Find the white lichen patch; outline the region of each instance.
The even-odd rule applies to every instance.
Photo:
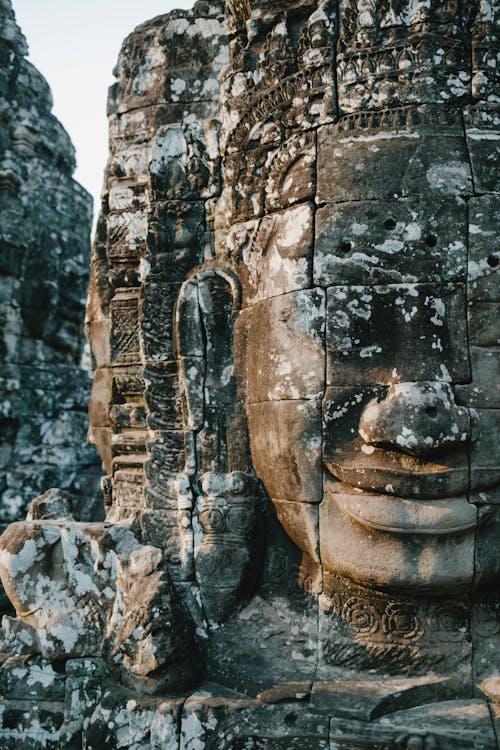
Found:
[[[429,168],[426,173],[426,178],[430,188],[433,190],[445,190],[450,193],[459,194],[463,191],[465,185],[469,185],[471,181],[470,169],[465,162],[451,161],[437,164]]]

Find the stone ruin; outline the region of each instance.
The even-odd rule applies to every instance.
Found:
[[[500,734],[500,515],[498,273],[500,255],[495,248],[498,101],[495,63],[499,8],[486,0],[244,0],[200,2],[191,10],[162,15],[137,28],[123,43],[109,97],[110,153],[92,261],[87,323],[96,368],[90,406],[91,432],[104,464],[104,523],[77,522],[68,496],[53,489],[33,501],[26,520],[9,526],[0,539],[0,576],[17,614],[2,620],[0,732],[2,747],[161,750],[498,750]]]
[[[71,177],[75,167],[74,149],[67,134],[51,112],[52,100],[47,82],[26,58],[27,44],[16,23],[10,0],[0,0],[0,290],[0,527],[2,532],[8,524],[25,517],[29,501],[51,486],[61,487],[72,494],[82,518],[102,518],[100,492],[100,460],[94,448],[86,444],[88,399],[91,383],[88,369],[81,365],[83,342],[81,331],[84,315],[90,250],[91,198]]]

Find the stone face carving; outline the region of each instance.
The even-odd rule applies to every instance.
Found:
[[[297,0],[286,2],[243,2],[223,3],[197,2],[193,10],[161,17],[138,28],[124,43],[110,100],[111,144],[103,210],[94,248],[88,322],[97,367],[90,409],[93,435],[106,467],[106,524],[93,526],[66,519],[65,498],[38,499],[27,522],[6,531],[0,543],[0,566],[19,616],[4,623],[5,648],[18,655],[38,654],[22,668],[55,681],[46,659],[68,658],[63,689],[79,696],[83,724],[70,712],[50,713],[61,738],[74,736],[83,748],[266,749],[497,750],[499,731],[499,484],[497,366],[498,264],[494,248],[496,99],[491,61],[496,39],[497,9],[487,3]],[[93,623],[83,625],[88,589],[74,589],[74,565],[87,565],[89,580],[102,593]],[[65,653],[56,630],[68,617],[82,637]],[[31,586],[39,578],[56,581],[57,599],[39,602]],[[12,654],[0,671],[12,704]],[[18,562],[27,541],[32,572],[26,581]],[[94,673],[106,674],[102,692],[95,688]]]
[[[0,291],[0,528],[25,517],[30,501],[50,486],[58,486],[68,490],[78,503],[82,516],[87,519],[102,517],[99,458],[94,448],[86,444],[87,421],[86,412],[91,383],[88,371],[81,363],[84,340],[82,332],[90,250],[91,198],[72,177],[75,166],[74,149],[67,134],[52,113],[52,98],[47,82],[27,59],[27,44],[15,21],[11,3],[6,0],[0,6],[1,83],[0,88]],[[6,600],[2,592],[1,610],[5,611]]]

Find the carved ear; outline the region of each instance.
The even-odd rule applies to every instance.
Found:
[[[241,469],[234,464],[232,447],[236,442],[240,453],[242,421],[241,413],[244,408],[244,399],[240,398],[235,370],[234,341],[234,321],[240,306],[240,291],[238,279],[231,272],[224,269],[210,268],[197,272],[186,281],[181,289],[175,314],[175,338],[183,411],[183,424],[189,438],[186,442],[193,452],[187,457],[186,472],[200,476],[206,472],[226,473]]]
[[[259,488],[255,478],[248,472],[249,454],[245,409],[244,378],[238,376],[243,370],[235,358],[234,329],[236,314],[240,307],[240,290],[238,280],[230,271],[212,267],[194,273],[183,285],[177,304],[175,321],[176,345],[183,405],[183,421],[188,445],[185,475],[178,477],[177,493],[181,567],[186,578],[198,584],[205,614],[210,622],[223,622],[254,587],[260,563],[260,547],[256,540],[257,503]]]

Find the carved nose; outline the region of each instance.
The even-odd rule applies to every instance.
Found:
[[[423,456],[454,444],[467,443],[472,437],[471,416],[468,409],[457,405],[450,385],[446,383],[424,382],[395,384],[391,386],[384,400],[379,401],[375,399],[368,403],[360,420],[358,432],[366,444],[381,447],[392,447],[412,455]]]

